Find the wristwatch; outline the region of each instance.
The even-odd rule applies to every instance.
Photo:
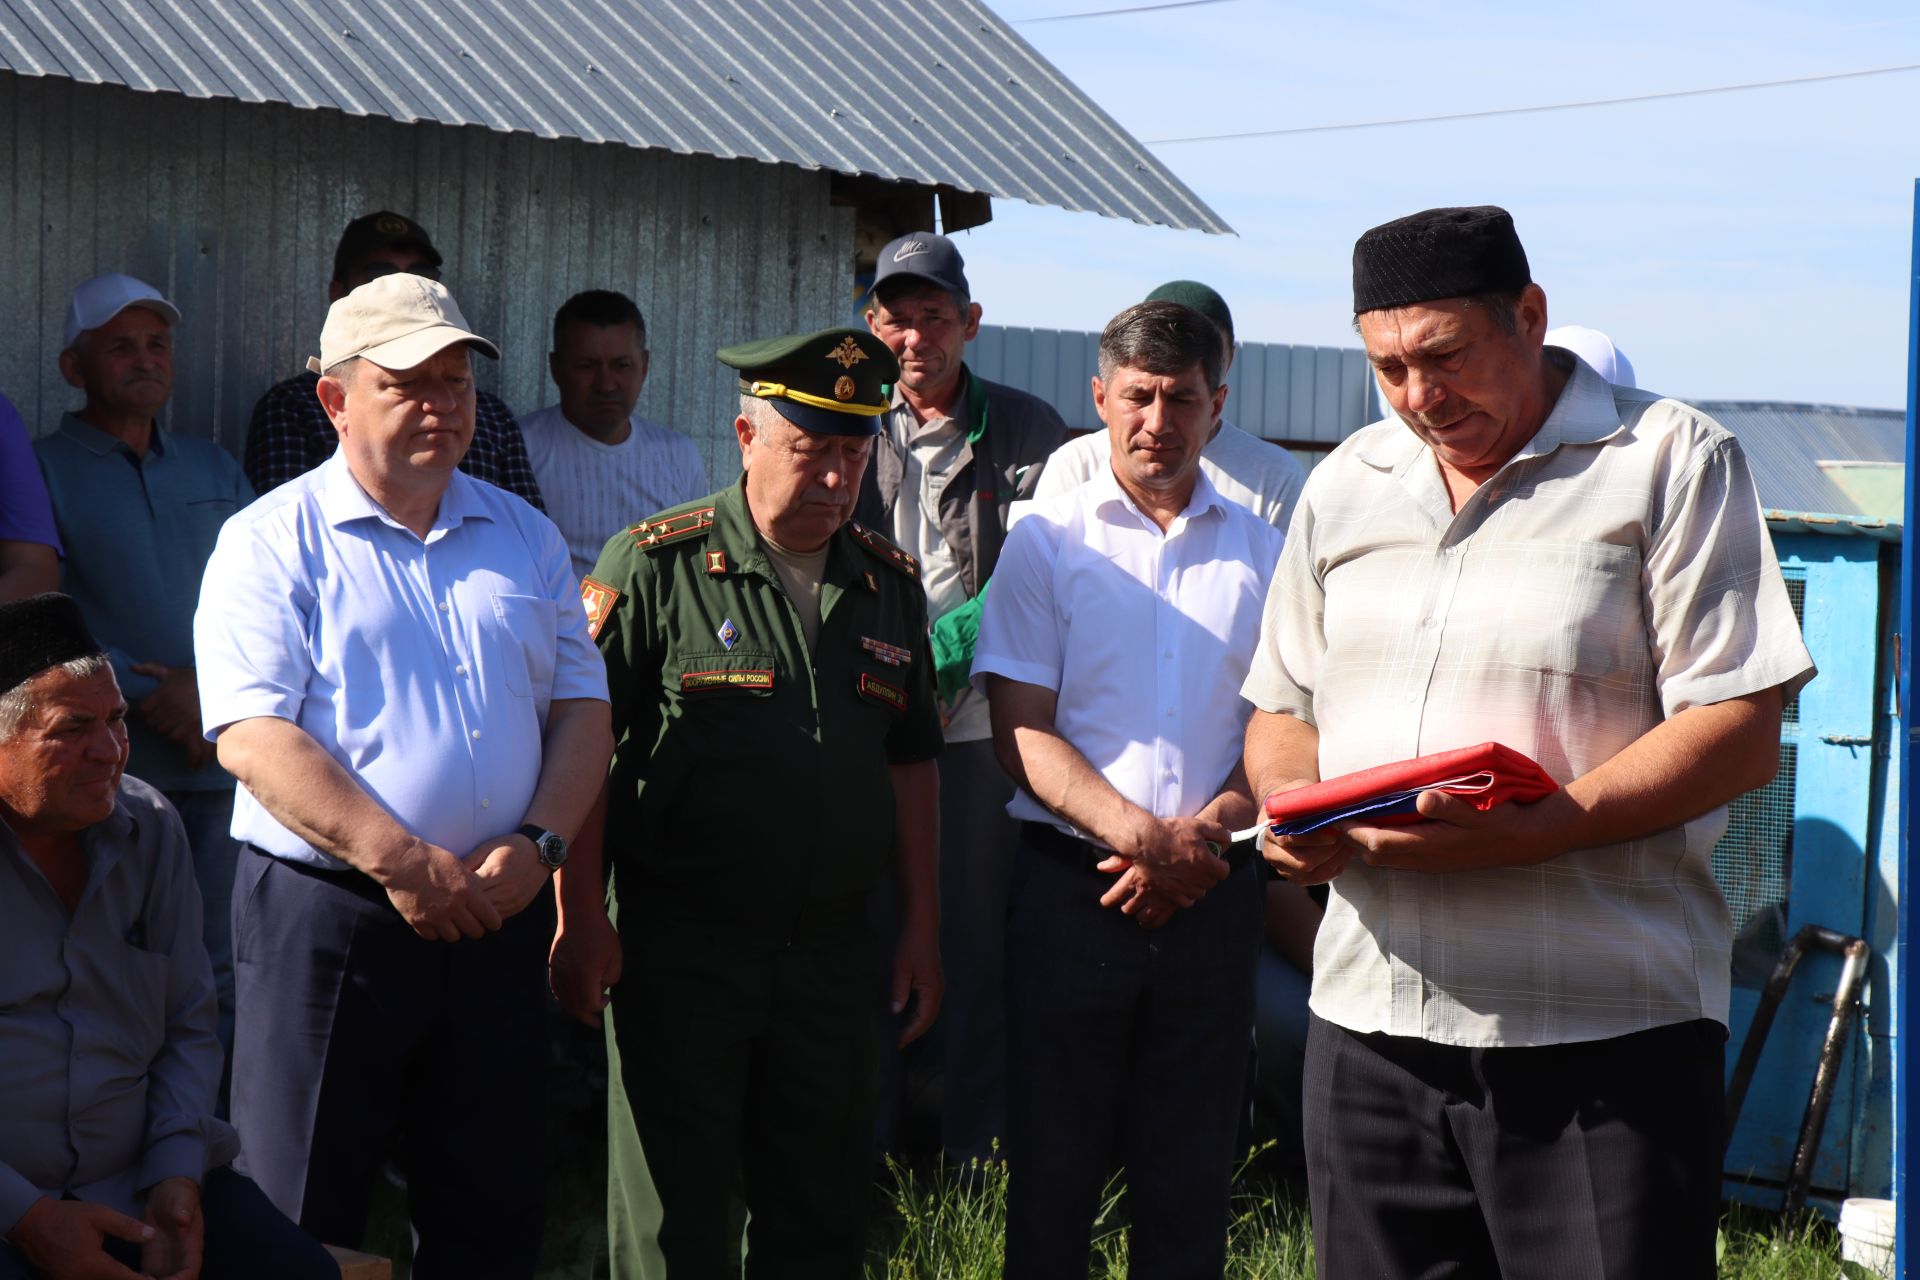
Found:
[[[529,822],[518,829],[517,834],[527,838],[534,844],[540,863],[550,871],[555,871],[562,867],[568,855],[567,842],[561,835]]]

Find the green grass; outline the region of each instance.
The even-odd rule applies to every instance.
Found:
[[[1004,1259],[1006,1168],[1002,1161],[963,1167],[893,1168],[878,1189],[867,1280],[1000,1280]],[[591,1071],[581,1071],[577,1054],[571,1066],[557,1063],[549,1107],[548,1226],[537,1280],[605,1280],[605,1087]],[[1228,1280],[1312,1280],[1314,1255],[1303,1192],[1264,1173],[1255,1153],[1238,1181],[1229,1239]],[[1732,1205],[1722,1223],[1720,1280],[1872,1280],[1856,1268],[1841,1269],[1837,1232],[1815,1216],[1784,1227],[1775,1215]],[[1128,1243],[1123,1196],[1116,1183],[1105,1197],[1094,1231],[1090,1277],[1124,1278]],[[409,1247],[403,1193],[385,1184],[378,1188],[365,1249],[396,1260],[395,1277],[404,1280]]]

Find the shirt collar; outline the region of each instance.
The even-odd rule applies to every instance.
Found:
[[[405,528],[366,492],[352,474],[343,448],[338,448],[323,465],[319,496],[322,513],[332,526],[341,527],[360,520],[375,519],[397,529]],[[441,497],[434,524],[425,541],[430,541],[468,519],[492,520],[492,515],[485,507],[472,479],[457,469],[450,474],[448,484]]]
[[[752,516],[745,493],[746,474],[744,470],[736,482],[714,496],[713,526],[707,533],[707,549],[723,553],[724,572],[754,573],[769,581],[779,581]],[[829,543],[830,551],[823,574],[823,585],[849,586],[864,562],[855,550],[849,520],[836,531]]]
[[[70,411],[63,415],[60,431],[95,455],[103,457],[115,452],[124,452],[138,459],[139,455],[122,440],[89,424]],[[165,433],[155,421],[151,430],[149,452],[164,457],[168,452],[165,440]]]
[[[93,890],[138,838],[138,821],[126,804],[124,779],[117,787],[112,811],[106,818],[83,829],[79,834],[79,848],[86,865],[87,874],[80,901],[85,902]],[[21,847],[17,835],[4,823],[0,821],[0,851],[6,851],[44,877]]]
[[[1088,483],[1093,510],[1098,514],[1110,514],[1115,503],[1139,520],[1152,523],[1121,486],[1113,470],[1110,455]],[[1193,520],[1210,511],[1226,512],[1226,503],[1203,470],[1196,464],[1196,482],[1188,502],[1177,519],[1181,522]]]
[[[1544,423],[1514,455],[1514,460],[1547,456],[1564,444],[1600,444],[1625,430],[1609,384],[1581,360],[1573,357],[1571,374]],[[1386,471],[1397,471],[1430,449],[1398,416],[1386,419],[1401,428],[1362,442],[1356,452],[1358,460]]]

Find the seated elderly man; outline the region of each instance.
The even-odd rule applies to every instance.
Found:
[[[127,708],[108,661],[71,598],[50,592],[0,606],[0,1099],[0,1280],[103,1278],[338,1277],[325,1251],[274,1209],[257,1187],[227,1166],[239,1149],[233,1129],[213,1114],[222,1065],[211,966],[201,936],[201,907],[181,821],[158,791],[122,772],[128,756]]]

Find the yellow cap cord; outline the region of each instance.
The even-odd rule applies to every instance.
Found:
[[[841,402],[799,391],[780,383],[754,381],[742,384],[749,395],[761,398],[787,398],[804,405],[845,413],[866,416],[880,416],[888,411],[889,405],[872,405]]]

